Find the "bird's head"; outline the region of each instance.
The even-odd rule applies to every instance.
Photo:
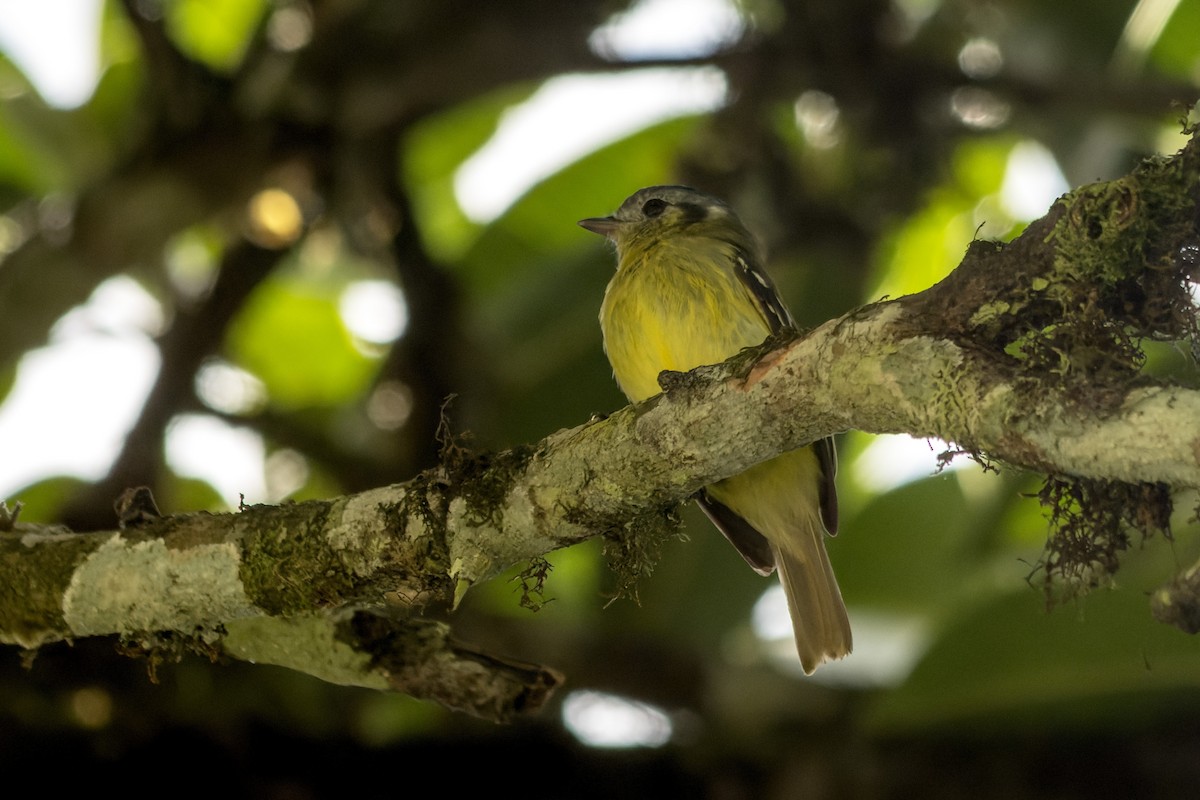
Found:
[[[579,220],[579,225],[592,232],[605,236],[616,244],[619,252],[634,247],[648,247],[664,239],[682,236],[710,236],[741,244],[750,236],[732,210],[721,200],[693,189],[682,186],[655,186],[642,189],[627,198],[613,215]]]

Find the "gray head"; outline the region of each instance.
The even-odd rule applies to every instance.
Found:
[[[608,237],[621,248],[640,240],[650,241],[673,235],[710,235],[741,239],[750,237],[731,208],[719,199],[685,186],[666,185],[644,188],[627,198],[615,213],[609,216],[581,220],[578,224],[590,231]]]

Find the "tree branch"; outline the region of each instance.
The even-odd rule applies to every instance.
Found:
[[[557,680],[549,670],[467,655],[418,615],[431,609],[456,605],[469,586],[545,553],[597,535],[636,541],[672,523],[672,510],[702,487],[790,449],[848,428],[941,437],[966,449],[1062,479],[1200,487],[1200,391],[1151,381],[1139,372],[1138,340],[1196,338],[1196,307],[1189,291],[1200,246],[1200,145],[1196,137],[1174,158],[1150,160],[1122,179],[1073,191],[1010,245],[973,243],[955,274],[923,293],[862,307],[803,336],[790,332],[716,366],[661,376],[665,393],[604,419],[554,433],[537,444],[496,454],[472,453],[449,441],[438,466],[402,483],[331,500],[154,519],[125,530],[80,535],[10,522],[0,538],[0,641],[27,647],[83,636],[114,634],[154,646],[164,631],[229,655],[267,660],[366,685],[392,685],[497,718],[543,700]],[[468,683],[487,687],[448,702],[436,664],[461,664],[472,663]],[[345,636],[346,613],[361,608],[386,609],[394,620],[364,636]],[[264,655],[268,642],[284,629],[303,632],[281,658]],[[1196,618],[1179,610],[1180,594],[1171,596],[1175,617]]]

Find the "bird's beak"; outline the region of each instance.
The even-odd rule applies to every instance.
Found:
[[[619,221],[613,216],[607,216],[605,217],[588,218],[579,221],[578,224],[587,230],[606,237],[615,240],[615,234],[619,226]]]

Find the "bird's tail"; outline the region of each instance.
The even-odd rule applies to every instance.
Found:
[[[752,566],[763,575],[776,568],[786,595],[802,667],[809,675],[824,661],[840,659],[851,652],[852,640],[846,609],[826,549],[820,497],[821,467],[812,447],[788,452],[707,488],[707,513]]]
[[[778,575],[785,593],[793,627],[798,654],[805,673],[810,675],[821,663],[842,658],[852,651],[852,634],[846,610],[824,543],[825,532],[815,512],[785,539],[772,541]]]

